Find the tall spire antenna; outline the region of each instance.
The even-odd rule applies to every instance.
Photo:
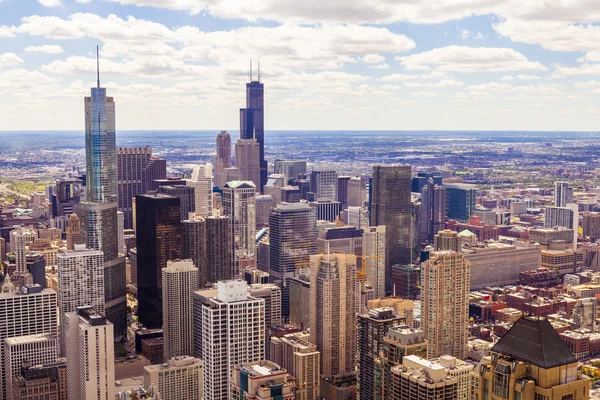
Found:
[[[253,78],[252,67],[252,59],[250,59],[250,81],[251,83]]]
[[[259,83],[261,78],[260,73],[260,55],[258,55],[258,81]]]
[[[100,82],[99,65],[99,48],[97,45],[97,87],[100,88]]]

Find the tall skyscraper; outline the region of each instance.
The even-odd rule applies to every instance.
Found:
[[[203,399],[203,367],[202,360],[189,356],[180,356],[169,360],[163,364],[144,366],[144,388],[148,388],[152,385],[160,395],[161,400],[199,399]]]
[[[385,289],[387,293],[391,293],[392,289],[391,270],[392,265],[411,263],[413,257],[411,249],[412,229],[411,176],[411,167],[399,165],[375,165],[373,168],[371,210],[371,226],[379,226],[384,225],[386,229],[386,258]]]
[[[164,195],[136,195],[136,217],[137,233],[136,237],[137,253],[138,301],[138,311],[139,321],[149,328],[157,328],[162,327],[162,268],[167,267],[167,261],[180,259],[182,255],[182,246],[180,214],[180,200],[175,197]]]
[[[255,213],[255,203],[256,187],[253,182],[245,181],[235,181],[226,183],[222,190],[223,202],[223,214],[229,218],[229,241],[231,248],[231,258],[232,264],[231,277],[239,277],[242,270],[246,265],[255,265],[255,234],[256,230]]]
[[[115,398],[115,384],[114,337],[113,326],[105,317],[97,313],[90,307],[79,307],[76,312],[66,314],[66,318],[61,328],[65,329],[68,338],[66,342],[66,350],[69,400],[111,400]]]
[[[221,400],[231,399],[229,381],[230,376],[233,366],[242,363],[259,361],[265,359],[265,324],[264,319],[265,309],[264,300],[249,296],[246,282],[241,280],[219,281],[216,289],[201,290],[194,293],[194,320],[199,322],[194,326],[196,336],[200,333],[202,358],[204,362],[204,395],[206,399]]]
[[[473,185],[463,184],[444,184],[446,191],[446,214],[449,219],[454,219],[463,222],[467,222],[475,207],[476,203],[476,190]]]
[[[337,253],[335,254],[319,254],[310,256],[310,267],[311,293],[310,307],[311,313],[311,342],[316,344],[317,348],[321,354],[321,375],[331,378],[341,375],[350,374],[355,371],[356,341],[356,328],[357,324],[356,309],[356,256]]]
[[[81,224],[79,219],[77,215],[74,213],[69,216],[66,232],[67,246],[67,250],[73,250],[75,244],[81,244],[82,242]]]
[[[349,207],[364,207],[367,200],[367,196],[366,181],[359,176],[353,176],[348,180],[347,197],[347,203]]]
[[[250,76],[250,82],[246,84],[246,108],[240,109],[240,139],[256,139],[259,145],[260,153],[260,184],[256,187],[261,188],[266,184],[268,175],[268,166],[264,156],[264,85],[260,80],[260,67],[258,77],[255,82],[251,73]]]
[[[342,210],[348,208],[348,193],[349,181],[351,178],[351,176],[338,176],[337,193],[337,198],[341,205]]]
[[[363,231],[363,249],[364,259],[362,260],[365,265],[366,276],[367,282],[371,284],[374,290],[374,298],[380,298],[385,297],[385,276],[386,254],[386,226],[375,226],[373,227],[366,227]]]
[[[36,285],[23,287],[18,293],[11,281],[10,276],[6,276],[0,290],[0,320],[2,324],[0,331],[0,343],[4,343],[6,338],[47,333],[57,335],[58,331],[57,306],[57,293],[51,289],[43,289]],[[0,361],[0,399],[5,400],[7,397],[4,367],[4,363]],[[4,360],[4,347],[3,344],[0,348],[0,360]]]
[[[106,89],[100,87],[99,76],[97,88],[91,88],[91,96],[84,99],[85,111],[86,186],[86,202],[78,204],[77,213],[82,223],[84,242],[89,249],[100,250],[104,252],[105,316],[114,324],[114,334],[123,335],[127,330],[126,292],[126,264],[124,255],[119,254],[117,208],[117,189],[118,183],[115,120],[115,104],[113,98],[106,95]]]
[[[424,242],[429,244],[433,243],[434,237],[437,233],[445,227],[446,211],[446,189],[433,183],[432,177],[429,182],[423,186],[421,193],[421,207],[420,230],[420,243]]]
[[[198,288],[198,270],[190,260],[167,261],[167,267],[162,269],[162,297],[163,321],[164,359],[168,360],[174,357],[193,354],[193,316],[192,295]]]
[[[139,194],[147,194],[149,191],[157,189],[157,185],[153,180],[160,179],[166,179],[166,160],[153,155],[152,148],[148,146],[143,147],[121,147],[117,148],[117,171],[118,183],[117,188],[118,206],[118,210],[124,213],[124,225],[126,229],[133,229],[133,198]]]
[[[235,161],[236,167],[240,169],[240,181],[250,181],[254,183],[254,185],[262,191],[262,187],[260,179],[261,170],[260,167],[260,150],[259,143],[254,139],[240,139],[236,142],[235,149]]]
[[[318,166],[313,168],[310,179],[310,190],[313,194],[313,201],[317,201],[321,202],[331,201],[333,202],[338,200],[337,187],[338,189],[338,174],[334,167]]]
[[[190,214],[195,212],[195,187],[191,186],[181,185],[161,185],[158,189],[159,193],[179,198],[180,206],[180,216],[181,220],[188,219]]]
[[[298,270],[307,268],[309,264],[309,257],[316,252],[316,222],[314,210],[305,203],[280,203],[271,211],[269,219],[269,239],[270,243],[269,254],[269,273],[271,281],[282,288],[282,299],[281,314],[284,321],[288,321],[290,314],[290,294],[287,280],[295,276]]]
[[[205,164],[196,165],[193,170],[191,178],[187,183],[190,186],[194,187],[195,199],[195,208],[194,212],[197,217],[207,217],[212,215],[213,211],[213,181],[212,174],[213,168],[212,164],[209,163]],[[189,215],[182,215],[183,220],[188,219]]]
[[[568,204],[573,203],[573,189],[568,182],[562,181],[555,181],[554,200],[554,207],[566,207]]]
[[[428,358],[434,358],[443,355],[451,355],[461,359],[465,357],[468,335],[470,272],[469,263],[463,257],[461,253],[450,251],[440,251],[431,253],[430,259],[423,264],[421,281],[422,289],[422,324],[428,343]]]
[[[302,175],[305,175],[307,170],[307,162],[300,160],[274,160],[274,174],[281,174],[285,175],[286,179],[286,185],[297,179]]]
[[[227,131],[222,131],[217,135],[216,142],[216,150],[214,178],[214,186],[223,187],[228,180],[226,176],[225,169],[231,168],[231,138]]]
[[[16,266],[15,271],[12,275],[15,280],[21,285],[25,284],[25,279],[29,274],[27,267],[27,262],[26,258],[27,254],[27,250],[26,246],[34,241],[37,237],[37,233],[31,229],[22,227],[18,227],[10,232],[10,239],[11,249],[15,254],[15,262]]]
[[[577,250],[577,242],[579,227],[579,218],[578,205],[576,204],[570,203],[562,207],[545,207],[544,224],[544,228],[549,228],[562,227],[573,230],[573,248]]]
[[[58,255],[58,302],[60,321],[66,320],[66,313],[76,312],[78,307],[91,306],[100,313],[103,313],[105,308],[104,283],[104,256],[102,251],[86,249],[84,245],[76,245],[74,251],[69,251]],[[64,354],[66,337],[64,330],[61,334],[61,354]]]

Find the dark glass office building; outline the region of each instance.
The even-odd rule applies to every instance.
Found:
[[[251,82],[246,84],[246,108],[240,109],[240,139],[255,139],[259,143],[260,151],[260,190],[262,193],[262,187],[267,183],[268,173],[268,166],[264,154],[264,85],[260,80],[260,74],[258,80],[254,81],[251,77]]]

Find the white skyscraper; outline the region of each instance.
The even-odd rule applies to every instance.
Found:
[[[314,201],[337,201],[338,199],[337,191],[338,177],[337,171],[333,167],[320,166],[313,168],[311,173],[310,184],[310,190],[314,195]]]
[[[75,250],[62,253],[57,256],[58,268],[58,292],[59,296],[58,301],[60,320],[64,324],[66,313],[77,312],[77,307],[90,306],[100,313],[104,313],[104,304],[105,300],[104,291],[104,257],[102,251],[86,249],[84,245],[75,245]],[[61,332],[61,354],[64,354],[66,337],[64,328]]]
[[[4,281],[0,295],[0,360],[4,359],[3,355],[4,349],[3,342],[7,338],[46,333],[56,335],[58,331],[57,316],[57,293],[51,289],[43,289],[38,285],[24,287],[17,293],[8,275]],[[4,363],[0,361],[0,400],[6,399],[6,384],[4,380]]]
[[[24,279],[28,274],[26,257],[27,253],[26,246],[34,242],[37,237],[37,233],[29,228],[19,227],[11,231],[10,236],[11,251],[15,252],[15,258],[16,268],[13,277],[19,280],[21,285],[24,283]]]
[[[3,344],[4,350],[4,369],[6,378],[11,378],[20,372],[24,362],[28,362],[31,365],[38,365],[55,363],[58,357],[58,342],[56,334],[36,334],[34,335],[22,336],[5,339]],[[13,398],[12,379],[7,379],[6,383],[7,399],[12,400]]]
[[[562,181],[555,181],[554,202],[554,207],[566,207],[568,204],[573,202],[573,188],[570,187],[568,182]]]
[[[113,400],[115,396],[114,327],[105,317],[97,313],[90,307],[79,307],[76,312],[66,314],[63,326],[68,337],[66,344],[68,395],[68,400]]]
[[[210,162],[206,164],[201,164],[194,167],[191,179],[187,181],[187,185],[194,187],[195,203],[195,217],[207,217],[212,215],[213,209],[213,198],[212,194],[213,184],[213,166]],[[188,219],[188,216],[182,216],[183,219]]]
[[[364,259],[363,261],[366,265],[366,274],[367,282],[371,284],[374,290],[374,298],[385,298],[385,265],[386,259],[385,255],[386,251],[386,227],[383,225],[375,227],[367,227],[364,229],[363,242],[363,249]]]
[[[149,388],[151,384],[160,395],[160,400],[182,400],[180,399],[198,400],[203,398],[203,375],[202,360],[189,356],[180,356],[171,359],[163,364],[144,366],[144,388]]]
[[[579,223],[579,218],[578,205],[576,204],[570,203],[562,207],[545,207],[544,228],[564,227],[569,229],[573,229],[574,238],[573,241],[573,248],[577,250],[577,242]]]
[[[192,260],[167,261],[167,267],[162,269],[162,299],[163,317],[164,359],[168,360],[176,356],[193,355],[193,313],[192,296],[194,291],[198,289],[198,270],[193,264]]]
[[[217,289],[208,289],[195,292],[194,305],[194,318],[197,323],[194,330],[200,330],[202,339],[202,358],[204,362],[204,398],[214,400],[224,400],[232,398],[228,395],[230,374],[233,366],[242,363],[259,361],[265,359],[265,301],[248,295],[248,288],[246,282],[241,280],[231,280],[217,282]]]

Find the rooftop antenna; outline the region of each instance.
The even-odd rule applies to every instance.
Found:
[[[258,82],[260,82],[260,77],[261,79],[260,74],[260,54],[258,57]]]
[[[253,78],[252,69],[252,59],[250,59],[250,81],[251,83]]]
[[[99,46],[97,46],[97,87],[100,88],[100,83],[99,66]]]

